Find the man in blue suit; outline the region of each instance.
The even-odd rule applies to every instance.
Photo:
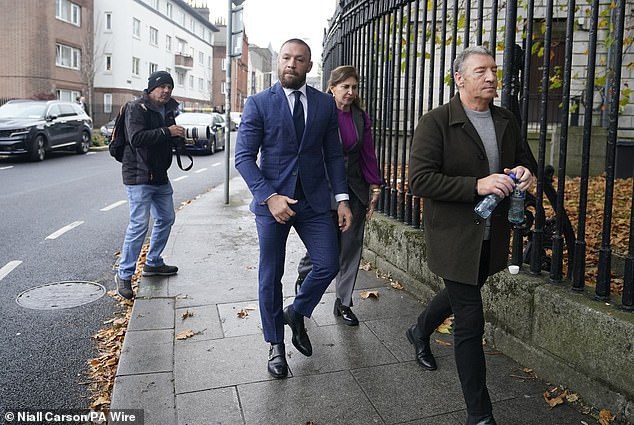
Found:
[[[284,324],[288,324],[292,332],[292,342],[299,352],[307,356],[312,355],[312,347],[304,326],[304,317],[310,317],[326,289],[339,270],[337,233],[330,210],[332,190],[338,203],[338,225],[343,232],[351,225],[352,216],[349,206],[343,153],[338,134],[338,121],[335,103],[332,97],[306,85],[306,76],[312,67],[310,48],[303,40],[291,39],[282,45],[278,58],[278,81],[274,86],[247,99],[238,133],[235,155],[235,165],[254,196],[249,208],[254,213],[259,240],[259,301],[264,337],[271,345],[269,350],[268,371],[274,378],[285,378],[288,374],[284,342]],[[286,243],[291,226],[295,228],[306,247],[313,262],[313,268],[304,281],[292,304],[283,309],[282,278],[284,272]]]

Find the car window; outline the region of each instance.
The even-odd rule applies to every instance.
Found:
[[[69,116],[73,116],[77,115],[76,111],[74,110],[72,105],[68,104],[59,104],[59,105],[61,112],[61,116],[67,117]]]
[[[57,117],[61,116],[61,111],[59,107],[59,105],[55,104],[53,105],[51,105],[48,111],[47,115],[49,116],[53,116]]]
[[[73,108],[75,116],[76,115],[83,115],[85,112],[83,108],[79,105],[77,104],[71,104],[69,105]]]
[[[18,103],[6,103],[0,107],[0,118],[4,119],[27,118],[43,118],[46,110],[46,104],[44,103],[16,102]]]

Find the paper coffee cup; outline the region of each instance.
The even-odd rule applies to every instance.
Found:
[[[520,266],[518,265],[510,265],[509,264],[508,269],[511,274],[518,274],[520,269]]]

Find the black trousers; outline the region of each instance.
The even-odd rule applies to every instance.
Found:
[[[486,365],[482,343],[482,339],[484,332],[484,319],[482,299],[480,291],[488,276],[488,268],[490,252],[490,241],[483,241],[478,286],[465,284],[444,279],[445,287],[430,302],[418,318],[416,332],[416,337],[428,339],[438,326],[453,313],[454,317],[454,347],[457,370],[469,416],[474,418],[486,416],[492,414],[492,407],[486,383]]]

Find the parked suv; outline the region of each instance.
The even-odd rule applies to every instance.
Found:
[[[11,100],[0,107],[0,155],[26,155],[32,161],[42,161],[48,152],[52,150],[73,148],[77,153],[82,154],[88,152],[91,142],[92,120],[84,111],[80,105],[70,102],[57,101]]]

